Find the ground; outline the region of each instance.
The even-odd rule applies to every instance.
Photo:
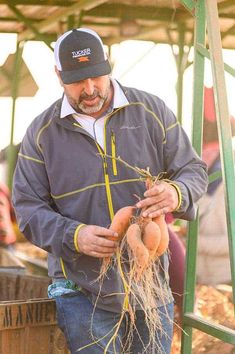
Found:
[[[231,286],[225,285],[220,285],[215,288],[203,285],[197,285],[197,305],[196,314],[201,316],[206,319],[220,324],[235,330],[234,310],[234,306],[232,303],[232,290]],[[198,330],[194,330],[193,335],[193,347],[192,354],[235,354],[235,346],[221,341]],[[175,326],[173,345],[171,354],[180,354],[180,330]]]

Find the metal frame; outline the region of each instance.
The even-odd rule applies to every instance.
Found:
[[[16,53],[15,58],[13,72],[13,76],[14,80],[12,82],[12,104],[11,121],[10,142],[9,148],[7,151],[7,159],[8,163],[7,176],[8,186],[11,191],[14,168],[16,157],[16,152],[13,144],[14,136],[14,129],[15,117],[16,103],[18,95],[20,72],[21,65],[22,63],[23,43],[17,43]]]
[[[232,149],[232,139],[229,114],[228,109],[224,71],[224,66],[222,58],[222,49],[218,13],[217,0],[200,0],[195,3],[195,31],[194,46],[195,50],[194,71],[194,89],[193,112],[193,129],[192,142],[199,155],[201,154],[202,146],[203,110],[204,66],[204,58],[209,56],[205,46],[206,25],[207,29],[209,49],[213,78],[213,84],[215,92],[216,116],[219,134],[220,147],[220,151],[222,159],[222,174],[225,187],[225,199],[227,219],[228,235],[230,250],[230,258],[232,282],[233,294],[233,302],[235,302],[235,228],[235,197],[235,184],[234,165]],[[204,319],[194,314],[195,298],[196,276],[197,247],[198,231],[198,218],[194,221],[189,223],[186,257],[186,273],[183,323],[182,344],[181,354],[192,354],[192,338],[193,328],[196,328],[227,343],[235,344],[235,331],[223,326]],[[229,69],[230,73],[233,73],[233,68]]]

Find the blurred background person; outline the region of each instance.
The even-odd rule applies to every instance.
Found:
[[[197,271],[197,279],[200,284],[214,285],[218,284],[231,282],[231,276],[229,252],[225,202],[222,176],[209,184],[207,192],[199,202],[199,233],[198,248]],[[208,167],[208,175],[221,170],[221,164],[217,126],[215,108],[213,88],[205,88],[204,108],[203,149],[202,158],[206,163]],[[231,117],[231,123],[232,135],[235,136],[235,118]]]
[[[9,249],[11,249],[16,241],[16,234],[14,230],[14,224],[16,221],[14,211],[12,206],[10,193],[8,188],[4,183],[0,182],[0,245],[1,247],[5,247]]]

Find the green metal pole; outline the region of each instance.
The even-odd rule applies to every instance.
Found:
[[[204,58],[196,49],[198,43],[205,45],[205,9],[204,0],[201,0],[196,3],[195,12],[195,22],[194,45],[194,80],[193,103],[193,126],[192,143],[199,155],[201,155],[202,145],[202,135],[203,113],[204,80]],[[184,317],[188,313],[193,313],[194,311],[196,280],[196,264],[198,232],[198,217],[195,221],[189,223],[186,254],[186,275],[185,280],[184,313]],[[185,324],[184,319],[183,320],[183,328],[181,354],[192,354],[192,327]]]
[[[194,5],[194,0],[181,0],[180,2],[186,7],[188,11],[193,12],[195,4]]]
[[[185,50],[185,27],[181,24],[179,24],[178,27],[179,38],[178,43],[178,49],[177,53],[174,49],[173,41],[172,39],[169,31],[167,31],[168,37],[168,39],[171,45],[172,54],[175,60],[177,71],[177,81],[176,85],[177,101],[177,118],[181,125],[182,123],[183,99],[183,80],[185,71],[189,64],[188,58],[191,46],[192,45],[189,46],[187,50]]]
[[[222,49],[219,20],[217,4],[217,0],[206,0],[206,10],[208,31],[208,35],[212,68],[214,91],[217,123],[219,135],[220,149],[220,153],[222,165],[222,174],[224,183],[227,224],[228,235],[230,255],[231,274],[233,289],[233,301],[235,304],[235,176],[232,143],[231,127],[227,99],[226,87],[224,71],[224,66],[222,54]]]
[[[181,125],[182,123],[182,115],[183,97],[183,81],[184,71],[185,71],[183,66],[184,52],[184,45],[185,33],[182,27],[179,27],[179,45],[178,43],[179,52],[177,56],[177,118]]]
[[[69,17],[68,15],[67,22],[67,29],[70,30],[74,28],[75,24],[75,17],[74,15],[70,15]]]
[[[10,143],[9,148],[7,152],[7,181],[9,189],[11,190],[12,186],[12,181],[14,170],[15,163],[16,159],[16,151],[14,147],[14,127],[15,119],[16,103],[18,92],[19,83],[20,77],[20,69],[22,61],[23,44],[21,44],[17,43],[17,47],[15,56],[15,60],[14,65],[12,77],[12,107],[11,122]]]

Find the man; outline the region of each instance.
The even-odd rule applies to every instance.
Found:
[[[12,205],[11,199],[10,192],[6,184],[0,182],[0,247],[5,247],[9,249],[10,251],[14,246],[15,241],[16,243],[16,236],[14,228],[15,217],[14,212]]]
[[[110,268],[101,285],[97,280],[103,257],[115,257],[118,242],[108,240],[108,236],[119,236],[108,228],[115,212],[124,206],[135,205],[139,208],[144,208],[144,217],[155,217],[172,211],[175,217],[191,219],[195,216],[194,204],[205,191],[207,184],[207,177],[205,165],[194,152],[186,135],[173,114],[159,98],[135,89],[125,88],[109,76],[111,68],[98,35],[92,30],[81,28],[67,32],[58,39],[55,45],[56,72],[64,91],[64,96],[33,121],[23,140],[14,179],[14,203],[21,230],[32,243],[48,251],[48,266],[53,282],[49,289],[49,296],[56,299],[58,322],[66,337],[70,351],[74,354],[79,349],[84,353],[105,353],[122,352],[128,317],[124,319],[114,343],[108,344],[123,309],[124,295],[123,282],[115,265]],[[166,307],[160,300],[156,298],[156,305],[159,310],[163,331],[156,333],[156,348],[162,348],[163,353],[170,353],[173,311],[172,296],[170,296]],[[148,334],[143,313],[139,309],[135,314],[135,335],[130,349],[130,353],[143,353],[148,343]],[[155,185],[147,191],[144,182],[136,172],[118,159],[119,157],[130,165],[149,170],[154,177],[164,171],[167,180]],[[164,285],[169,286],[165,276],[168,266],[168,261],[166,253],[161,260],[161,278]],[[136,196],[141,197],[136,205]],[[151,348],[151,353],[158,351]]]

